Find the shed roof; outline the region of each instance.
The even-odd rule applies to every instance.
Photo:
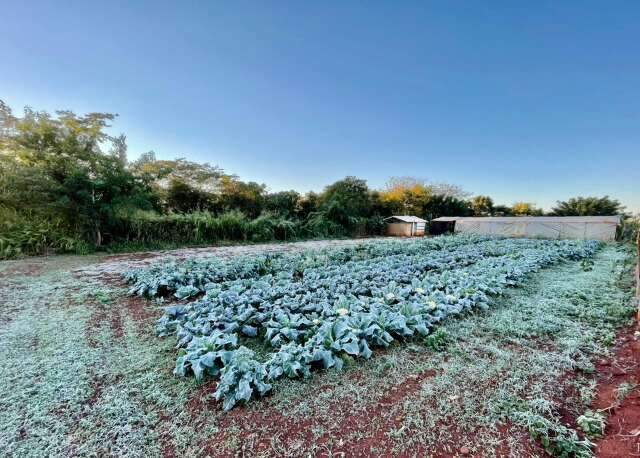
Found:
[[[621,220],[620,214],[613,216],[546,216],[536,217],[526,216],[504,217],[440,217],[431,221],[456,221],[479,222],[506,222],[504,223],[523,222],[560,223],[597,223],[620,224]]]
[[[422,222],[426,223],[426,220],[423,219],[415,216],[401,215],[394,215],[384,219],[385,221],[394,219],[403,222],[409,223]]]

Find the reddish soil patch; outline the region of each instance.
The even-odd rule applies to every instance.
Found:
[[[136,296],[134,297],[129,297],[118,299],[118,306],[124,309],[129,317],[135,322],[140,325],[137,329],[143,334],[150,329],[145,326],[153,323],[160,317],[162,313],[161,309],[155,306],[149,301],[141,297]]]
[[[114,338],[120,339],[124,336],[124,332],[122,316],[122,306],[117,303],[102,303],[98,301],[91,301],[88,306],[92,307],[92,314],[85,327],[85,335],[89,345],[93,348],[97,347],[99,343],[96,335],[106,322],[107,322]]]
[[[469,440],[469,434],[464,439],[457,432],[457,418],[450,418],[447,423],[437,426],[451,430],[453,439],[448,444],[440,444],[437,450],[418,443],[402,454],[394,449],[388,435],[403,426],[403,403],[421,388],[426,380],[436,375],[436,371],[427,371],[420,374],[410,376],[401,382],[392,386],[380,395],[356,405],[337,398],[326,407],[331,416],[313,411],[304,416],[286,416],[276,408],[263,406],[255,410],[250,407],[238,407],[219,417],[219,433],[209,439],[203,446],[203,456],[221,457],[234,456],[273,456],[280,446],[291,456],[311,454],[308,448],[313,443],[314,449],[313,456],[323,457],[336,456],[352,457],[395,456],[405,457],[427,456],[440,458],[482,456],[482,442]],[[208,409],[220,409],[220,405],[211,398],[217,382],[211,381],[202,385],[190,400],[188,408],[193,413]],[[543,456],[544,452],[539,445],[531,442],[525,430],[516,437],[529,456]],[[507,425],[500,425],[500,437],[513,438],[515,432]],[[497,456],[510,456],[510,451],[505,439],[502,446],[497,450]],[[356,372],[350,379],[355,384],[360,383]],[[239,449],[231,450],[225,447],[234,442]],[[430,406],[424,406],[426,413]]]
[[[355,433],[365,437],[347,442],[342,446],[332,450],[337,453],[341,452],[348,456],[370,456],[374,453],[384,450],[384,454],[391,452],[385,448],[387,433],[394,428],[399,427],[403,419],[401,414],[392,412],[394,406],[400,406],[404,400],[420,389],[425,380],[436,375],[436,371],[427,371],[420,374],[407,377],[401,384],[392,387],[384,393],[378,401],[368,406],[357,415],[347,415],[339,426],[338,431],[343,431],[348,435]],[[327,442],[332,433],[327,433],[320,439],[320,443]]]
[[[0,271],[0,279],[4,278],[17,277],[33,277],[37,276],[42,272],[44,265],[43,261],[34,260],[34,261],[25,262],[21,262],[15,266]]]
[[[120,307],[116,306],[110,309],[110,327],[115,338],[122,338],[124,334],[122,319],[120,312]]]
[[[94,303],[92,313],[90,319],[86,322],[85,331],[85,336],[87,340],[90,347],[95,348],[99,346],[99,342],[96,336],[97,333],[102,326],[102,323],[108,319],[106,308],[104,304]]]
[[[128,261],[132,261],[145,260],[155,258],[162,255],[163,251],[157,251],[153,252],[127,253],[121,254],[109,255],[105,257],[105,262],[118,261],[123,260]]]
[[[609,414],[605,435],[597,444],[596,454],[600,457],[612,458],[640,456],[640,387],[632,390],[620,403],[618,395],[618,389],[623,382],[632,385],[640,384],[640,342],[634,333],[639,330],[640,326],[636,325],[620,332],[614,351],[614,356],[610,360],[600,361],[597,365],[599,380],[597,396],[593,404],[595,409],[608,409]]]

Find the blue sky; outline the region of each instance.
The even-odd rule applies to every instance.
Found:
[[[631,210],[640,211],[640,1],[526,1],[358,2],[347,1],[297,2],[117,2],[4,2],[0,48],[0,96],[16,110],[25,105],[47,110],[104,111],[120,114],[113,131],[127,133],[131,158],[151,149],[161,158],[181,157],[216,164],[244,179],[267,183],[271,189],[317,190],[346,175],[355,175],[380,188],[390,176],[412,176],[455,183],[474,193],[491,195],[499,203],[510,204],[517,200],[532,201],[545,208],[571,196],[608,194],[621,200]]]

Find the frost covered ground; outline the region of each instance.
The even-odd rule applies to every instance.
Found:
[[[355,360],[340,372],[326,370],[307,380],[278,381],[272,395],[225,413],[211,397],[215,381],[199,384],[192,378],[178,378],[172,374],[175,358],[174,340],[155,337],[154,328],[162,310],[150,301],[126,296],[126,287],[111,275],[156,256],[62,257],[0,263],[0,386],[5,387],[0,402],[0,450],[10,456],[118,456],[234,456],[377,455],[432,456],[479,455],[544,456],[543,441],[554,454],[567,450],[587,455],[589,448],[574,421],[586,412],[596,392],[598,376],[594,363],[608,357],[616,339],[616,330],[630,321],[630,285],[628,279],[631,251],[611,244],[598,252],[591,267],[575,262],[559,264],[531,275],[521,288],[512,289],[488,310],[445,321],[439,339],[378,349],[370,361]]]

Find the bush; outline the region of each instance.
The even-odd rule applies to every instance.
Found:
[[[61,253],[66,252],[76,252],[83,253],[89,251],[89,245],[78,237],[74,236],[70,230],[64,226],[61,219],[48,219],[29,214],[21,214],[14,211],[4,209],[0,211],[0,259],[6,259],[18,257],[25,255],[45,255],[51,252]]]
[[[637,216],[624,218],[621,229],[619,237],[620,241],[632,242],[636,242],[640,228],[640,215],[635,215]]]
[[[262,214],[257,218],[251,221],[248,226],[249,238],[253,241],[288,240],[298,237],[298,228],[295,223],[279,216],[274,213],[267,212]]]
[[[252,221],[239,211],[230,211],[217,216],[208,212],[196,212],[184,214],[176,214],[162,215],[152,212],[139,212],[129,215],[121,216],[114,226],[114,231],[109,235],[112,243],[129,245],[134,242],[144,245],[153,246],[168,242],[178,245],[183,244],[195,244],[216,243],[220,241],[244,241],[261,242],[273,240],[291,240],[299,237],[301,232],[299,225],[273,213],[263,213]]]

